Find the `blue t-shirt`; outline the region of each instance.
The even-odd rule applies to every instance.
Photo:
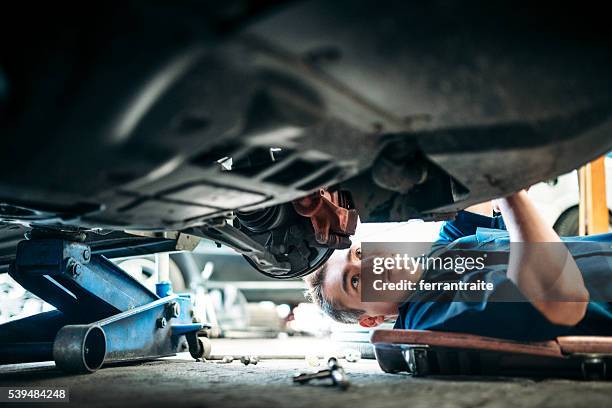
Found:
[[[562,326],[551,323],[530,303],[525,299],[518,288],[506,275],[510,241],[502,217],[488,217],[463,211],[452,221],[445,222],[441,228],[439,238],[432,248],[432,252],[439,249],[452,247],[453,251],[471,251],[488,252],[494,256],[501,256],[500,261],[489,264],[483,269],[467,272],[461,275],[454,274],[454,280],[493,282],[494,291],[484,291],[476,295],[470,293],[467,299],[465,292],[429,292],[418,300],[411,300],[400,305],[395,328],[400,329],[429,330],[455,332],[526,341],[548,340],[563,335],[612,335],[612,303],[607,302],[612,296],[612,252],[611,248],[612,234],[605,234],[586,237],[572,237],[563,239],[583,275],[586,287],[593,299],[605,299],[606,301],[590,300],[584,319],[573,327]],[[427,270],[422,279],[436,280],[438,273]],[[514,302],[496,301],[496,297],[519,300]]]

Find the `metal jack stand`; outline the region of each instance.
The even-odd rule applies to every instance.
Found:
[[[173,355],[177,352],[189,350],[194,358],[202,357],[207,347],[197,336],[198,331],[207,325],[193,322],[190,296],[173,294],[167,282],[159,283],[156,295],[103,256],[92,254],[87,244],[56,238],[37,238],[19,243],[15,262],[10,267],[9,274],[25,288],[58,309],[0,325],[0,364],[55,360],[57,367],[70,372],[94,372],[104,364],[144,360]]]

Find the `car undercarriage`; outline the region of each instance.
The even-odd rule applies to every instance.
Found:
[[[191,248],[199,236],[237,249],[259,272],[278,278],[302,277],[322,265],[335,249],[348,247],[359,215],[361,222],[404,221],[413,218],[444,219],[473,204],[504,195],[571,170],[612,149],[612,60],[610,31],[596,11],[581,4],[570,4],[561,15],[549,16],[545,4],[472,2],[465,4],[439,1],[426,3],[390,2],[383,8],[373,1],[253,2],[132,2],[98,5],[97,12],[40,4],[41,12],[26,19],[27,6],[15,6],[15,22],[3,26],[0,66],[0,129],[4,146],[0,151],[0,267],[6,272],[22,236],[60,238],[85,243],[98,255],[117,256]]]

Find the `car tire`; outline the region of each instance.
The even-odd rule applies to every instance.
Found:
[[[567,210],[559,216],[553,227],[559,236],[579,236],[579,207],[572,207]],[[612,231],[612,224],[610,222],[609,231]],[[612,217],[609,213],[609,220],[612,221]]]
[[[203,281],[201,276],[202,270],[196,261],[196,260],[192,252],[178,252],[170,254],[171,264],[174,264],[177,268],[181,275],[183,286],[182,290],[186,291],[196,286]]]

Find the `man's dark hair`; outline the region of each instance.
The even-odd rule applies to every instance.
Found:
[[[337,322],[349,324],[358,323],[360,317],[364,312],[363,310],[353,309],[346,309],[329,299],[324,294],[323,285],[327,271],[327,266],[325,263],[324,265],[311,274],[304,278],[304,279],[308,286],[308,290],[305,294],[306,298],[316,304],[325,313]]]

